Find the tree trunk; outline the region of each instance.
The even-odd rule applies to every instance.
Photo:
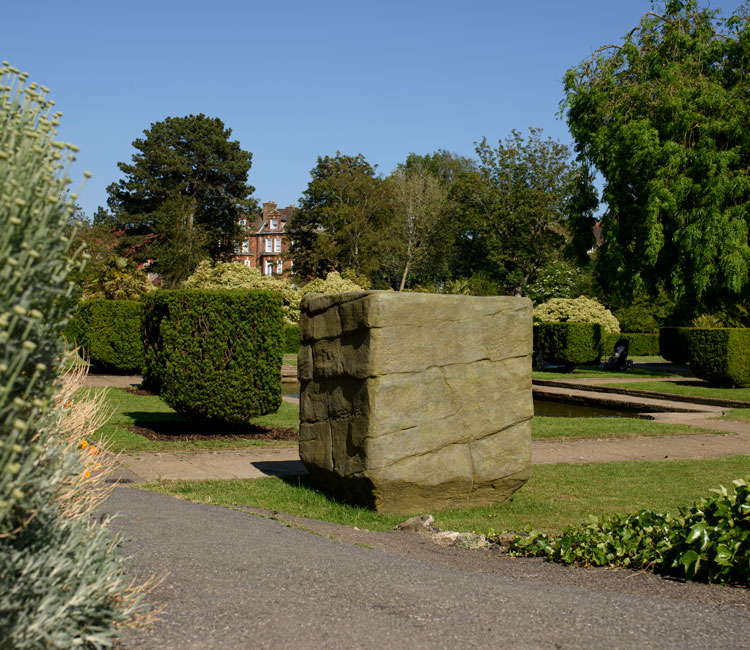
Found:
[[[410,260],[406,263],[400,284],[399,291],[403,291],[407,278],[410,267]]]

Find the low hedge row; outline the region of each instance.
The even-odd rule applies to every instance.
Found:
[[[534,326],[534,349],[539,352],[547,362],[564,364],[571,372],[575,365],[589,363],[598,361],[602,354],[605,337],[603,327],[599,324],[563,322],[561,323],[541,323]]]
[[[298,354],[300,345],[300,332],[298,324],[294,324],[284,323],[282,333],[282,340],[283,352],[286,354]]]
[[[617,334],[605,333],[604,350],[604,355],[611,355],[617,341],[623,338],[629,340],[628,353],[629,356],[655,356],[659,355],[659,334],[637,333],[621,333]]]
[[[659,331],[659,353],[662,357],[675,364],[686,364],[690,361],[689,346],[689,337],[690,331],[694,328],[688,327],[662,327]]]
[[[83,353],[95,367],[108,372],[140,373],[144,359],[144,351],[142,339],[142,305],[139,301],[119,300],[89,300],[81,303],[75,316],[68,324],[64,333],[67,340],[73,344],[82,348]]]
[[[144,298],[144,336],[146,351],[143,376],[144,386],[160,395],[175,410],[190,417],[230,425],[246,424],[252,417],[277,411],[281,403],[282,321],[281,298],[273,292],[250,290],[189,290],[154,291]]]
[[[750,384],[750,329],[742,328],[689,328],[689,348],[690,368],[694,375],[716,386],[723,387],[731,387]]]

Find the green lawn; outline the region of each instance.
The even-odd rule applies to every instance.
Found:
[[[532,419],[532,439],[551,439],[616,438],[666,436],[701,434],[720,434],[721,432],[684,425],[659,422],[637,418],[594,418],[580,417],[574,418],[552,417],[541,417]]]
[[[296,355],[292,355],[286,354],[284,355],[283,356],[283,364],[288,365],[297,366],[298,362],[298,356]]]
[[[195,431],[195,425],[188,419],[178,414],[159,397],[151,395],[135,395],[118,388],[111,388],[108,393],[108,403],[114,412],[107,424],[98,431],[93,442],[104,439],[109,441],[108,448],[117,453],[131,453],[155,451],[179,451],[205,449],[228,449],[264,446],[288,446],[297,444],[291,441],[243,440],[219,437],[211,440],[181,440],[177,438],[165,441],[151,440],[124,427],[128,425],[154,428],[153,425],[177,427],[181,435],[183,428],[186,436]],[[718,432],[682,425],[670,424],[635,418],[568,418],[546,417],[532,420],[532,438],[537,439],[567,439],[681,435]],[[297,404],[283,402],[278,412],[253,419],[253,423],[264,426],[299,429],[299,413]],[[99,391],[108,389],[89,389]]]
[[[732,409],[721,419],[734,420],[745,421],[750,420],[750,408],[735,408],[737,409]]]
[[[107,448],[116,453],[132,453],[154,451],[178,451],[204,449],[224,449],[263,446],[284,446],[297,445],[292,441],[237,440],[231,439],[200,440],[192,441],[184,440],[154,441],[124,428],[127,425],[147,427],[154,425],[168,425],[183,426],[186,436],[195,430],[190,420],[179,415],[158,396],[135,395],[118,388],[105,389],[96,388],[87,390],[98,391],[108,390],[107,403],[114,413],[107,423],[97,431],[93,442],[103,439],[107,441]],[[298,405],[283,402],[277,413],[259,417],[252,420],[254,424],[265,426],[285,428],[298,428]]]
[[[750,402],[750,387],[740,388],[718,388],[709,386],[707,382],[699,381],[669,380],[664,381],[623,383],[609,384],[605,383],[602,385],[618,388],[626,388],[630,390],[641,390],[689,396],[707,397]]]
[[[532,379],[573,379],[578,378],[619,377],[674,377],[677,373],[668,369],[662,369],[640,368],[637,365],[633,368],[623,372],[618,372],[602,369],[597,365],[582,365],[577,367],[572,373],[567,373],[554,370],[534,370],[532,373]]]
[[[558,533],[564,526],[584,521],[589,514],[598,515],[633,512],[645,508],[663,511],[675,511],[681,506],[688,506],[720,485],[729,486],[733,479],[750,476],[750,456],[733,456],[724,458],[697,460],[636,461],[614,463],[596,463],[583,465],[563,464],[534,466],[531,480],[507,502],[479,508],[434,512],[437,526],[443,529],[479,532],[532,529]],[[343,504],[328,498],[309,484],[305,478],[286,479],[276,478],[218,481],[162,481],[146,485],[147,489],[190,500],[228,506],[250,505],[312,519],[323,520],[370,530],[388,530],[407,517],[378,514],[369,510]]]

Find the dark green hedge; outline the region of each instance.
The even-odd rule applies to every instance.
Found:
[[[629,340],[628,352],[628,356],[655,356],[659,355],[659,334],[637,333],[624,333],[609,333],[605,334],[604,353],[607,356],[611,355],[617,341],[623,338]]]
[[[716,386],[729,387],[750,384],[750,329],[742,328],[721,328],[713,329],[691,328],[689,334],[690,366],[692,373]]]
[[[562,322],[564,323],[541,323],[534,326],[534,349],[541,352],[542,356],[548,362],[565,364],[569,369],[578,364],[597,362],[602,355],[604,335],[603,328],[600,324]]]
[[[64,333],[67,339],[73,344],[81,347],[84,355],[96,368],[109,372],[140,373],[144,362],[144,351],[142,339],[142,302],[127,300],[89,300],[81,303],[75,316],[68,324]]]
[[[194,418],[213,421],[222,424],[244,424],[255,416],[275,412],[281,404],[282,318],[280,297],[272,292],[244,290],[176,290],[152,292],[145,297],[144,334],[146,345],[146,360],[144,368],[144,385],[159,394],[176,411]]]
[[[673,363],[680,364],[686,364],[690,361],[689,348],[689,333],[694,328],[686,327],[662,327],[659,331],[659,354],[664,358]]]
[[[298,354],[300,345],[300,334],[299,325],[284,323],[282,332],[283,342],[283,352],[286,354]]]

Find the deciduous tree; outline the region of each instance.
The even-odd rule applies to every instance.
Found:
[[[505,293],[521,296],[534,273],[560,252],[565,242],[565,208],[574,175],[568,147],[551,139],[542,139],[541,130],[532,128],[526,138],[516,131],[493,148],[484,140],[475,147],[480,160],[479,171],[462,174],[451,189],[451,195],[467,218],[467,227],[460,233],[459,244],[461,250],[458,275],[469,276],[480,271],[492,277],[504,288]]]
[[[716,10],[699,7],[695,0],[670,0],[646,14],[621,44],[604,45],[589,59],[567,72],[565,80],[567,119],[581,161],[596,167],[604,178],[603,201],[607,205],[602,221],[603,244],[598,257],[599,279],[605,289],[627,297],[642,288],[655,295],[662,281],[673,295],[691,303],[694,310],[711,309],[738,302],[748,291],[750,264],[749,224],[750,220],[750,106],[747,89],[750,58],[750,23],[745,6],[724,21]]]
[[[369,275],[380,266],[379,252],[382,242],[381,236],[384,224],[390,215],[391,208],[383,181],[375,172],[376,167],[367,162],[363,155],[349,156],[337,152],[335,156],[319,157],[316,165],[311,171],[311,180],[291,221],[291,251],[294,257],[295,272],[304,278],[324,277],[328,271],[351,269],[357,274]]]

